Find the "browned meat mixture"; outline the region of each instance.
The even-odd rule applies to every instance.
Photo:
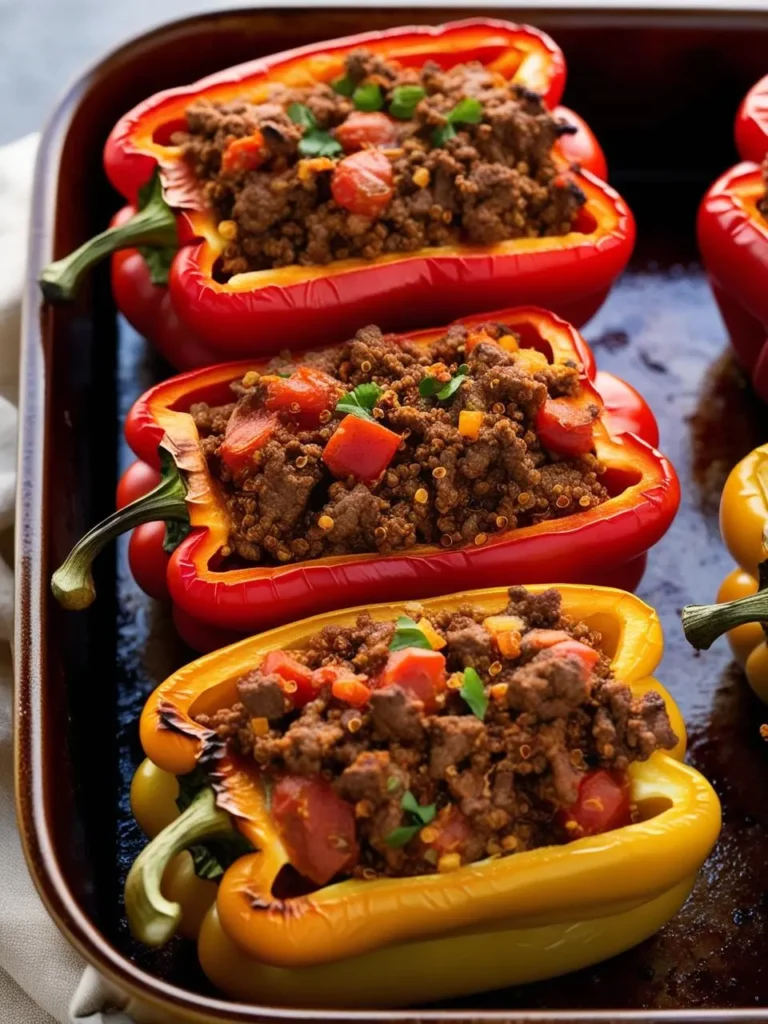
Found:
[[[425,247],[463,243],[488,244],[522,237],[558,235],[568,233],[585,201],[584,193],[553,163],[552,150],[558,136],[574,129],[550,114],[538,96],[474,62],[444,71],[432,62],[410,70],[360,50],[347,57],[345,75],[334,83],[296,90],[276,84],[268,101],[256,105],[244,99],[224,104],[197,101],[187,110],[188,132],[175,134],[228,240],[219,269],[224,280],[233,274],[295,264],[323,264],[351,257],[374,258],[384,253],[407,253]]]
[[[501,325],[487,324],[470,332],[463,326],[452,326],[440,340],[427,346],[383,336],[376,326],[365,328],[348,344],[306,355],[299,369],[279,356],[264,375],[251,372],[233,386],[236,402],[213,409],[202,402],[191,409],[212,474],[221,483],[232,522],[230,545],[223,553],[253,563],[276,564],[365,551],[386,554],[421,544],[449,546],[486,543],[496,533],[589,510],[609,497],[600,479],[604,468],[594,454],[591,423],[600,411],[593,403],[579,409],[584,422],[572,436],[568,410],[579,388],[577,367],[549,363],[541,353],[519,347],[515,336]],[[558,431],[558,417],[564,416],[565,427]]]
[[[554,588],[534,596],[522,587],[512,587],[507,607],[488,618],[469,605],[455,612],[425,612],[420,605],[408,606],[409,618],[377,623],[365,612],[353,627],[326,627],[301,650],[273,652],[238,682],[239,704],[199,719],[242,756],[253,757],[270,781],[273,811],[296,866],[319,883],[341,874],[363,877],[410,875],[449,870],[480,859],[558,843],[628,824],[635,815],[625,774],[628,765],[676,743],[661,695],[653,691],[638,699],[612,675],[608,658],[600,652],[600,635],[561,613],[561,596]]]

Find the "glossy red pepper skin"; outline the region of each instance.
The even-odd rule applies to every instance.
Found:
[[[471,587],[478,579],[506,585],[532,578],[537,582],[584,581],[634,587],[642,574],[644,553],[665,533],[679,503],[679,487],[672,467],[658,452],[630,435],[612,436],[611,417],[596,422],[595,438],[609,465],[607,480],[627,486],[622,494],[594,510],[490,538],[485,545],[453,549],[421,548],[387,556],[365,555],[322,559],[294,565],[215,571],[220,530],[228,530],[211,494],[194,437],[179,434],[180,412],[194,401],[222,402],[228,398],[230,382],[255,366],[251,361],[187,373],[155,386],[134,405],[126,424],[127,441],[140,458],[156,462],[159,442],[173,450],[190,486],[192,530],[172,555],[168,570],[169,590],[184,615],[177,616],[183,636],[196,647],[208,645],[199,626],[210,626],[221,643],[240,633],[335,607],[369,601],[372,588],[381,599],[443,593],[447,587]],[[551,313],[525,307],[466,319],[469,328],[489,319],[507,324],[522,338],[522,344],[550,350],[556,359],[574,359],[584,367],[583,387],[589,389],[596,372],[591,352],[575,330]],[[649,409],[644,405],[627,416],[642,421],[646,431],[655,426]],[[444,333],[441,329],[410,334],[409,338],[426,343]]]
[[[576,158],[584,170],[572,172],[573,181],[588,195],[585,210],[571,234],[549,239],[523,239],[486,249],[461,246],[432,249],[371,261],[346,261],[325,267],[292,267],[236,277],[224,285],[214,280],[213,269],[223,244],[209,211],[201,209],[198,191],[176,147],[166,144],[174,127],[182,125],[187,104],[196,97],[226,100],[271,80],[306,81],[311,69],[321,78],[335,77],[345,53],[362,44],[407,63],[421,63],[428,57],[446,65],[477,57],[541,94],[553,108],[562,93],[566,69],[561,51],[547,36],[527,27],[484,18],[435,27],[404,28],[318,44],[233,68],[188,87],[168,91],[145,101],[118,122],[105,147],[105,166],[112,183],[130,202],[159,165],[166,199],[177,213],[182,245],[171,266],[169,285],[172,311],[189,327],[194,344],[165,326],[159,346],[172,364],[183,369],[203,364],[202,353],[208,351],[208,362],[266,354],[288,344],[322,343],[373,321],[389,329],[413,325],[415,309],[422,325],[523,300],[542,305],[579,324],[596,311],[629,257],[634,239],[634,219],[619,196],[589,171],[606,172],[602,152],[586,126],[576,136],[565,136],[555,150],[566,174],[568,163]],[[146,323],[149,337],[155,338],[151,325],[134,309],[129,319]]]
[[[768,153],[768,75],[752,88],[743,102],[736,117],[735,134],[738,148],[744,161],[724,173],[706,193],[699,208],[697,230],[699,246],[714,294],[736,355],[749,374],[756,391],[764,401],[768,401],[768,222],[756,205],[766,193],[759,164]]]

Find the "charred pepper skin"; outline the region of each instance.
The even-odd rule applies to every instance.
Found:
[[[296,1006],[405,1006],[554,976],[607,958],[653,934],[682,904],[720,829],[719,800],[703,777],[680,762],[685,753],[685,729],[674,701],[652,675],[662,652],[662,631],[655,612],[633,595],[605,588],[560,585],[565,613],[598,627],[612,656],[612,669],[638,696],[654,688],[662,695],[679,742],[671,754],[658,752],[630,769],[633,802],[641,809],[638,823],[571,844],[468,865],[446,875],[338,883],[302,898],[274,901],[270,886],[288,856],[271,822],[253,764],[244,764],[217,748],[215,775],[219,804],[230,812],[233,824],[261,852],[244,854],[226,871],[200,931],[198,950],[202,966],[212,981],[234,998]],[[141,718],[141,740],[147,759],[133,788],[143,792],[144,821],[152,817],[146,805],[165,801],[173,776],[193,770],[210,736],[192,717],[232,703],[237,679],[271,650],[291,649],[327,625],[352,625],[360,608],[318,616],[244,641],[189,665],[161,684],[148,701]],[[469,602],[491,615],[506,605],[506,587],[426,600],[425,610],[450,610]],[[390,619],[403,612],[403,605],[387,604],[366,608],[377,619]],[[177,889],[182,923],[186,912],[186,892]],[[133,927],[141,937],[147,921],[133,916]],[[656,804],[655,817],[645,822],[642,809]],[[190,890],[190,916],[200,916]],[[502,944],[505,956],[492,955]]]
[[[757,206],[765,193],[760,164],[768,152],[768,75],[747,94],[737,114],[735,129],[736,143],[743,161],[723,174],[708,190],[699,208],[697,230],[699,246],[714,294],[736,355],[749,374],[756,391],[764,401],[768,401],[768,222]]]
[[[449,64],[476,58],[540,94],[554,108],[564,88],[565,66],[561,50],[545,35],[530,28],[487,18],[432,27],[402,28],[318,44],[243,65],[181,89],[171,90],[146,100],[118,122],[105,147],[105,167],[112,183],[135,206],[139,190],[159,168],[167,203],[176,213],[180,247],[171,266],[167,297],[161,284],[148,293],[143,273],[133,259],[114,259],[113,282],[118,302],[130,321],[156,342],[167,359],[179,369],[273,352],[287,344],[301,347],[310,336],[316,344],[370,322],[401,329],[416,308],[423,324],[520,301],[539,303],[580,325],[597,310],[629,257],[634,239],[634,219],[624,203],[599,177],[605,172],[605,158],[586,125],[565,109],[561,114],[580,129],[575,135],[562,137],[554,155],[588,201],[573,231],[561,237],[516,240],[486,249],[463,246],[428,249],[408,255],[388,255],[375,261],[352,260],[319,267],[291,267],[238,276],[225,284],[214,280],[214,265],[225,242],[209,210],[201,208],[196,186],[184,164],[180,148],[168,144],[171,127],[183,125],[186,107],[194,98],[224,99],[265,87],[268,81],[303,83],[331,80],[340,73],[345,53],[363,44],[386,56],[419,63],[428,58]],[[150,305],[163,308],[156,320],[143,311]],[[332,306],[334,317],[323,315]]]
[[[460,585],[470,590],[479,580],[492,584],[569,581],[636,585],[645,552],[665,533],[676,512],[680,497],[678,480],[668,460],[633,433],[612,433],[612,424],[633,425],[647,437],[655,427],[653,417],[631,388],[614,381],[611,414],[596,421],[594,432],[597,454],[606,465],[609,487],[621,491],[598,507],[568,517],[494,535],[483,545],[451,549],[425,546],[385,556],[371,555],[340,556],[280,566],[219,570],[216,562],[229,537],[229,516],[200,449],[193,419],[184,411],[199,400],[215,404],[228,400],[230,383],[260,364],[249,362],[226,364],[177,376],[150,389],[130,410],[125,430],[128,443],[140,459],[156,466],[159,452],[171,457],[184,484],[190,531],[171,555],[167,575],[170,596],[188,628],[184,637],[207,647],[314,612],[370,599],[372,589],[380,599],[391,600],[444,591]],[[602,404],[591,382],[596,373],[592,352],[575,329],[550,313],[527,306],[464,319],[468,327],[490,320],[506,324],[521,336],[523,345],[551,352],[553,361],[575,362],[582,367],[581,388]],[[407,334],[407,338],[428,345],[444,334],[444,328]],[[172,490],[172,514],[178,516],[179,488]],[[199,626],[209,627],[208,641]]]

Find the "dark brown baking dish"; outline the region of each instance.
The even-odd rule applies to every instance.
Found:
[[[135,395],[166,370],[116,315],[103,267],[72,306],[41,310],[36,280],[40,268],[101,228],[118,204],[101,170],[101,147],[115,119],[139,99],[161,88],[193,80],[219,67],[305,42],[408,21],[439,22],[481,9],[282,9],[218,13],[169,25],[125,45],[80,79],[58,107],[43,139],[36,181],[24,324],[17,568],[16,701],[18,808],[30,869],[53,918],[83,955],[129,996],[129,1008],[140,1020],[393,1019],[645,1019],[662,1017],[768,1019],[764,948],[768,934],[768,752],[757,731],[766,714],[729,661],[725,646],[697,657],[683,640],[676,616],[685,602],[710,599],[730,563],[717,535],[717,496],[728,468],[768,433],[766,416],[723,351],[725,336],[696,259],[693,227],[696,204],[708,183],[734,160],[731,126],[739,98],[766,68],[768,13],[737,13],[730,4],[704,11],[603,10],[503,8],[503,15],[537,24],[555,35],[570,65],[566,101],[588,119],[606,148],[613,179],[637,214],[640,240],[631,270],[586,332],[602,368],[621,374],[646,393],[662,425],[662,447],[674,458],[684,486],[680,518],[652,555],[640,594],[660,610],[669,643],[661,673],[690,722],[690,760],[715,784],[725,808],[724,834],[686,908],[659,935],[621,957],[558,981],[488,994],[413,1013],[309,1013],[233,1004],[218,997],[203,980],[191,945],[178,941],[160,953],[142,950],[130,939],[121,912],[122,878],[142,841],[129,813],[126,789],[140,756],[135,720],[151,687],[188,657],[163,611],[141,595],[128,575],[124,547],[97,567],[98,603],[85,614],[68,615],[50,601],[47,577],[85,527],[112,510],[117,469],[129,460],[119,433],[120,418]]]

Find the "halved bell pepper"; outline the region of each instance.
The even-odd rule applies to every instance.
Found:
[[[205,657],[175,673],[151,694],[140,719],[141,742],[147,757],[132,790],[133,805],[145,830],[155,837],[133,865],[126,884],[126,908],[131,928],[140,940],[156,945],[167,940],[185,919],[187,894],[178,883],[179,867],[166,867],[182,849],[229,830],[246,838],[255,850],[235,858],[223,876],[198,938],[199,959],[210,979],[232,997],[272,1005],[327,1007],[405,1006],[558,975],[607,958],[645,939],[665,923],[682,904],[720,829],[720,805],[708,782],[681,761],[685,751],[685,728],[675,702],[652,675],[662,653],[662,632],[655,612],[633,595],[606,588],[560,585],[564,611],[600,631],[615,674],[638,696],[654,688],[663,695],[678,742],[671,754],[659,753],[630,767],[631,797],[639,822],[598,836],[469,865],[445,875],[339,882],[305,896],[277,899],[271,887],[290,858],[273,825],[254,761],[235,760],[216,736],[193,719],[236,701],[236,681],[271,650],[300,647],[323,626],[353,624],[360,609],[338,611],[274,630]],[[506,607],[507,591],[501,587],[428,600],[425,609],[455,609],[468,602],[490,617]],[[209,779],[190,808],[157,834],[172,813],[173,777],[201,770]],[[385,604],[366,608],[376,620],[390,620],[403,612],[403,605]],[[189,886],[190,918],[199,919],[199,891]]]
[[[757,205],[765,197],[766,189],[760,164],[768,153],[768,75],[748,93],[736,118],[736,141],[743,161],[726,172],[711,186],[700,205],[697,224],[699,246],[712,288],[736,355],[747,371],[758,394],[768,402],[768,221]]]
[[[231,400],[230,383],[263,364],[245,362],[218,366],[177,376],[152,388],[134,405],[126,422],[126,438],[138,457],[152,465],[159,465],[158,450],[165,460],[166,477],[159,487],[88,533],[53,577],[53,589],[61,604],[72,609],[84,608],[95,598],[89,565],[97,552],[118,533],[146,521],[169,519],[190,524],[191,530],[171,554],[167,575],[170,596],[187,618],[183,636],[195,646],[206,642],[199,623],[236,634],[268,627],[306,614],[372,598],[397,599],[419,594],[436,594],[460,586],[470,589],[479,581],[507,585],[528,580],[618,583],[629,588],[637,584],[645,552],[665,533],[679,505],[679,485],[672,466],[657,451],[631,433],[612,434],[610,417],[597,416],[593,429],[595,451],[607,468],[604,480],[612,496],[600,506],[564,518],[490,536],[485,544],[451,548],[421,546],[385,556],[373,554],[332,557],[293,564],[228,569],[219,565],[231,525],[220,488],[212,478],[199,446],[197,431],[187,411],[194,402],[222,403]],[[552,314],[526,306],[462,320],[470,326],[490,319],[507,325],[521,336],[522,346],[537,349],[553,361],[575,363],[582,367],[581,387],[600,411],[601,401],[591,382],[595,374],[593,355],[576,330]],[[444,333],[442,328],[407,335],[413,340],[428,345]],[[639,415],[635,404],[630,416],[647,429],[653,416]]]
[[[105,166],[111,181],[135,208],[145,201],[147,187],[153,198],[137,215],[134,236],[124,222],[113,240],[117,246],[180,246],[170,266],[168,318],[178,317],[190,333],[188,339],[171,324],[150,325],[137,292],[144,294],[140,266],[131,259],[132,288],[128,267],[112,272],[127,316],[139,329],[160,336],[164,355],[181,368],[218,360],[270,353],[289,345],[301,347],[307,338],[322,342],[371,321],[391,329],[414,323],[414,310],[423,324],[516,301],[541,303],[580,324],[595,312],[630,256],[634,238],[634,220],[621,198],[591,172],[606,170],[601,150],[582,121],[565,110],[561,113],[579,129],[554,149],[555,158],[588,199],[571,233],[557,237],[512,240],[491,246],[444,246],[403,254],[388,254],[372,261],[350,259],[323,266],[293,266],[237,275],[225,283],[215,280],[214,267],[226,243],[210,210],[202,207],[198,188],[178,146],[170,145],[170,135],[185,124],[186,108],[196,99],[229,100],[245,93],[257,103],[273,83],[304,85],[332,80],[340,74],[345,54],[360,46],[413,65],[432,58],[446,66],[477,58],[499,73],[542,94],[546,102],[555,107],[564,86],[565,67],[562,53],[548,36],[530,27],[489,19],[477,19],[438,26],[407,27],[319,43],[242,65],[183,88],[169,90],[144,101],[116,124],[105,147]],[[40,282],[48,299],[69,299],[88,266],[111,250],[105,234],[45,270]],[[162,181],[162,191],[150,187],[155,180]],[[575,159],[582,169],[569,167]]]
[[[724,579],[717,596],[718,604],[686,607],[683,611],[683,624],[687,638],[698,649],[706,649],[726,631],[735,659],[744,669],[749,684],[760,699],[768,704],[768,647],[766,643],[768,624],[768,443],[755,449],[735,466],[728,478],[721,497],[720,514],[721,533],[726,546],[739,566]]]
[[[221,549],[228,543],[230,523],[220,488],[213,480],[199,446],[197,431],[186,410],[196,401],[227,402],[231,395],[229,384],[259,363],[227,364],[182,375],[153,387],[131,408],[125,434],[135,453],[148,464],[158,465],[158,450],[165,460],[166,477],[159,487],[91,531],[77,546],[53,579],[53,590],[65,608],[85,608],[95,597],[89,567],[94,556],[115,534],[148,521],[168,519],[192,526],[170,557],[167,576],[171,598],[189,620],[183,635],[195,645],[205,642],[196,622],[236,633],[262,628],[315,611],[370,599],[372,584],[380,598],[398,598],[420,593],[439,593],[458,584],[470,588],[478,581],[509,584],[529,579],[616,582],[631,588],[637,584],[645,552],[665,533],[679,505],[679,486],[673,468],[657,451],[632,434],[612,435],[610,417],[597,416],[593,429],[595,450],[607,467],[605,481],[612,496],[598,507],[565,518],[492,535],[484,545],[451,549],[422,546],[382,557],[374,554],[332,557],[288,565],[229,569],[219,566]],[[575,330],[549,312],[523,307],[465,319],[468,326],[489,319],[504,323],[520,334],[523,346],[541,350],[551,361],[576,363],[582,367],[581,393],[590,395],[599,413],[601,402],[590,381],[595,374],[593,355]],[[426,345],[442,335],[443,328],[407,335]],[[634,416],[646,430],[651,416]]]

